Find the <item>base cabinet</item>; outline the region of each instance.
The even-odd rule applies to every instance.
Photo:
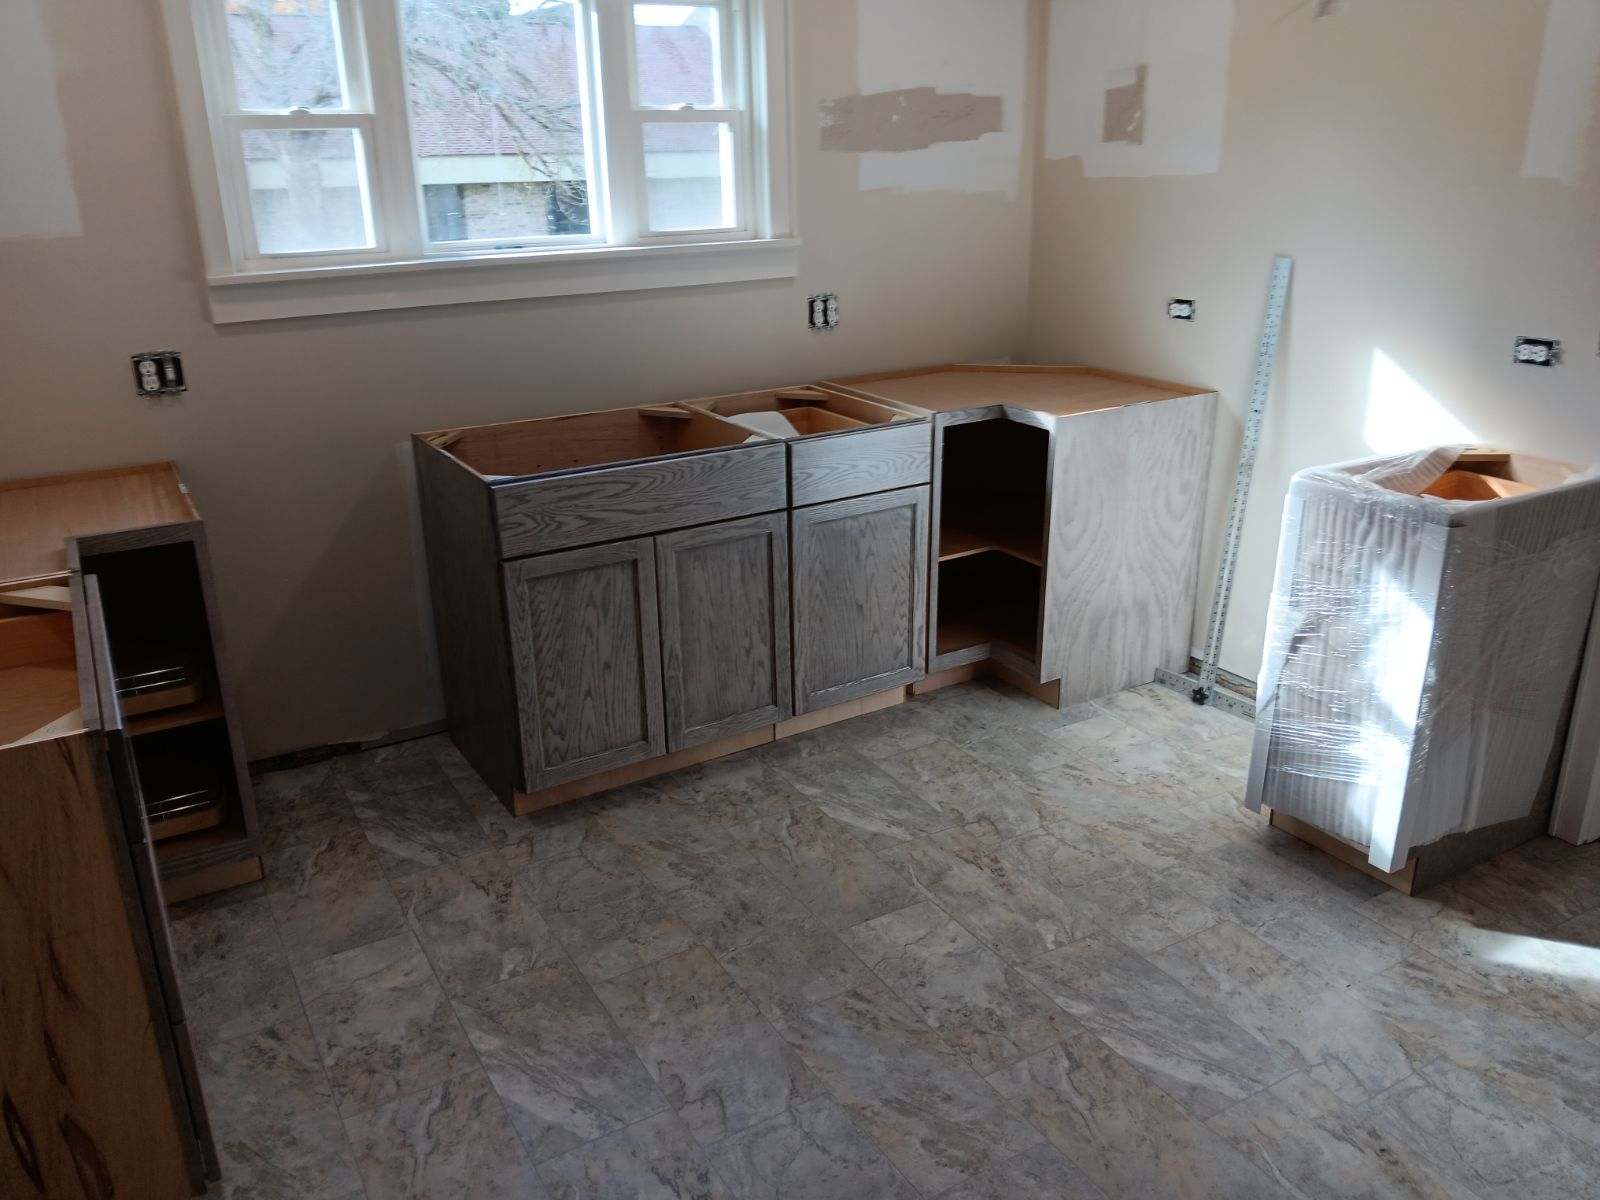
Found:
[[[525,778],[528,789],[540,789],[666,753],[666,742],[661,669],[654,539],[645,538],[507,562],[504,579]]]
[[[925,674],[930,490],[925,485],[798,509],[791,513],[793,571],[795,712],[804,714],[916,681]]]
[[[676,752],[791,717],[791,685],[788,534],[784,514],[776,513],[661,535],[655,539],[660,600],[663,682],[668,749]]]

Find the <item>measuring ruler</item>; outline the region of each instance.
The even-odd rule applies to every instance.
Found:
[[[1216,691],[1220,651],[1232,590],[1246,508],[1254,472],[1264,413],[1270,394],[1293,261],[1289,256],[1275,257],[1240,454],[1209,621],[1207,639],[1196,686],[1189,693],[1196,704],[1208,704]]]

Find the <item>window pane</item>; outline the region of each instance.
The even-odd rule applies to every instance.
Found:
[[[430,240],[514,239],[590,233],[590,171],[585,133],[575,4],[568,0],[404,0],[406,61],[417,168]]]
[[[685,104],[700,107],[722,107],[720,11],[716,6],[675,4],[635,4],[634,9],[638,104],[648,107],[677,107]]]
[[[737,225],[734,183],[735,179],[732,128],[726,123],[644,123],[643,134],[649,226],[654,232],[729,228]]]
[[[347,129],[308,129],[300,130],[251,130],[242,134],[246,170],[259,251],[265,255],[368,248],[374,244],[364,155],[359,131]]]
[[[246,111],[268,111],[341,109],[347,106],[342,77],[334,0],[226,0],[226,19],[239,108]]]

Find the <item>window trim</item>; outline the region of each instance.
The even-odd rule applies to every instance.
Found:
[[[419,190],[383,167],[396,152],[411,155],[411,137],[400,55],[399,0],[345,0],[340,27],[395,49],[392,55],[367,51],[368,71],[346,71],[361,78],[341,111],[318,110],[310,124],[362,128],[372,196],[375,249],[265,258],[235,253],[254,244],[238,198],[224,195],[233,178],[218,157],[241,116],[214,110],[206,97],[221,94],[217,56],[202,54],[202,40],[216,34],[202,7],[219,0],[162,0],[213,321],[219,323],[386,309],[789,278],[797,275],[800,240],[794,229],[788,0],[719,0],[726,18],[742,22],[748,51],[743,70],[748,105],[734,131],[749,142],[746,176],[738,179],[741,229],[653,233],[641,228],[645,213],[635,209],[635,240],[621,245],[565,238],[534,244],[428,245],[423,238]],[[597,139],[605,137],[600,111],[619,91],[631,110],[635,86],[631,60],[626,75],[598,85],[610,95],[596,98]],[[623,7],[632,0],[582,0],[578,9],[593,18],[598,3]],[[706,123],[725,118],[722,110],[705,110]],[[607,155],[599,154],[596,172],[608,170]],[[647,108],[635,124],[652,120]],[[352,6],[367,6],[358,19]]]

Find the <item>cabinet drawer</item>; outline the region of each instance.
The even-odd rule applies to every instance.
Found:
[[[931,424],[924,419],[789,441],[789,471],[792,502],[796,507],[928,483],[931,475]]]
[[[783,509],[787,499],[784,445],[775,443],[740,447],[496,485],[492,490],[502,559],[644,535]]]

